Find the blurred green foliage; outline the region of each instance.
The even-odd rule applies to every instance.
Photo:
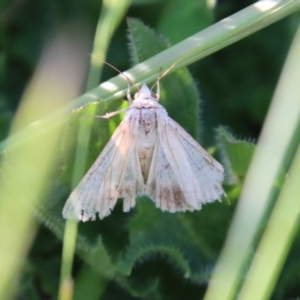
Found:
[[[293,15],[245,39],[194,64],[188,70],[180,70],[162,80],[162,102],[171,116],[204,144],[220,150],[218,156],[226,168],[226,187],[231,205],[226,202],[206,205],[201,212],[169,214],[161,212],[147,199],[140,199],[130,213],[124,214],[119,202],[111,215],[103,220],[79,225],[78,250],[74,266],[75,288],[75,299],[79,299],[85,290],[87,299],[201,299],[226,236],[239,192],[255,147],[253,142],[258,136],[300,15]],[[20,98],[33,73],[44,44],[59,27],[80,24],[88,33],[91,50],[93,35],[100,11],[100,1],[28,1],[2,3],[0,35],[0,141],[6,137]],[[132,64],[136,64],[242,8],[253,2],[222,0],[214,8],[207,6],[205,1],[159,0],[134,0],[127,14],[114,36],[107,54],[107,61],[121,70],[125,70]],[[64,221],[61,215],[62,208],[69,193],[79,117],[88,112],[89,106],[71,116],[61,141],[61,156],[53,178],[51,194],[45,206],[37,206],[35,213],[41,225],[24,268],[19,289],[19,299],[56,299],[58,287]],[[299,296],[299,254],[300,241],[299,237],[295,242],[273,295],[273,299],[291,299]],[[97,157],[120,119],[119,115],[110,122],[97,119],[93,122],[87,169]],[[100,104],[97,114],[116,110],[121,102]],[[105,66],[102,81],[115,75],[115,71]],[[82,53],[83,59],[89,61],[89,53]]]

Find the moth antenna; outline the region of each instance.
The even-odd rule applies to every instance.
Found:
[[[128,83],[128,87],[129,85],[129,81],[139,92],[139,88],[133,80],[132,80],[121,71],[115,67],[111,64],[103,60],[104,61],[100,60],[102,62],[110,67],[116,71],[126,79]],[[90,55],[94,57],[91,53]]]
[[[129,102],[129,103],[133,103],[133,98],[131,96],[130,90],[130,86],[129,82],[130,83],[139,91],[139,87],[127,76],[122,72],[115,67],[109,63],[105,61],[103,61],[103,63],[109,66],[127,79],[128,88],[127,89],[127,98]]]
[[[127,94],[127,98],[130,104],[133,103],[133,98],[131,97],[130,88],[129,81],[128,83]]]
[[[175,62],[162,74],[160,74],[162,69],[160,68],[159,74],[157,79],[156,81],[151,88],[151,90],[153,89],[156,84],[157,86],[157,90],[156,95],[159,102],[160,92],[159,81],[165,76],[166,76],[171,69],[175,67],[175,66],[178,62],[179,60]]]
[[[115,67],[109,63],[105,61],[103,61],[103,63],[109,66],[120,74],[126,78],[128,82],[129,82],[139,90],[139,88],[133,80],[132,80],[122,72]]]
[[[161,80],[162,78],[168,74],[168,72],[170,72],[176,65],[179,61],[179,60],[175,62],[161,75],[160,74],[157,80]]]
[[[159,81],[161,77],[160,78],[160,74],[162,70],[162,68],[159,69],[159,74],[157,79],[156,81],[152,86],[150,90],[152,91],[152,90],[156,84],[157,87],[155,95],[158,102],[160,98],[160,86]]]

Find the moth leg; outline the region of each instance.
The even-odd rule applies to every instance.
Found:
[[[123,112],[127,110],[127,108],[125,108],[114,112],[106,113],[105,115],[101,116],[97,115],[92,117],[99,118],[107,119],[109,118]]]
[[[72,109],[72,113],[74,114],[79,111],[83,110],[86,106],[87,105],[83,105],[78,108],[76,108]],[[93,102],[89,102],[89,104],[99,103],[95,101]]]

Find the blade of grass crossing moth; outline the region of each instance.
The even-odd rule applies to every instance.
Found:
[[[105,0],[103,3],[94,39],[94,45],[91,57],[90,68],[87,84],[87,91],[97,86],[100,79],[103,64],[102,62],[105,58],[107,49],[114,31],[125,13],[129,4],[129,1],[125,0],[120,3],[118,0],[109,1]],[[61,276],[61,280],[59,294],[59,299],[64,300],[72,299],[73,290],[72,281],[72,275],[71,277],[73,259],[75,251],[77,231],[77,223],[71,220],[67,220],[64,238],[62,259]],[[92,123],[82,119],[79,123],[78,141],[77,143],[72,182],[72,190],[77,185],[80,179],[84,175],[87,156],[87,151],[90,139],[90,135]],[[91,116],[95,115],[96,111],[96,107],[90,106],[90,113]]]
[[[172,71],[186,66],[215,52],[275,22],[300,9],[300,2],[292,0],[278,1],[264,1],[260,1],[233,15],[215,24],[160,53],[125,72],[132,79],[137,83],[155,81],[158,77],[160,68],[166,69],[176,62],[179,61]],[[104,101],[119,98],[125,96],[127,91],[127,85],[122,76],[119,75],[76,99],[73,102],[51,116],[40,120],[39,122],[41,131],[33,133],[27,127],[9,138],[9,145],[14,146],[29,138],[38,134],[45,133],[52,127],[66,121],[65,113],[88,103],[91,101]],[[0,152],[3,152],[6,141],[0,142]],[[60,119],[58,123],[53,122],[54,118]]]

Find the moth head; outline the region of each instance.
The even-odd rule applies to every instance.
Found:
[[[139,91],[135,94],[134,99],[135,100],[139,98],[146,99],[157,100],[156,97],[156,96],[149,88],[144,82],[143,84]]]

